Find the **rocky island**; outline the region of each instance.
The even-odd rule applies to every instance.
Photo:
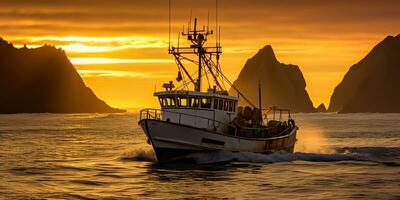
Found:
[[[269,44],[263,48],[254,56],[248,60],[239,75],[236,81],[233,83],[253,104],[258,105],[258,84],[261,83],[262,91],[262,108],[268,108],[272,106],[276,106],[280,108],[288,108],[295,112],[314,112],[316,111],[305,88],[307,87],[303,75],[298,66],[289,64],[280,63],[277,59],[271,46]],[[234,94],[234,89],[230,89],[230,94]],[[243,104],[246,101],[240,100]]]
[[[324,104],[323,103],[321,104],[316,108],[317,112],[324,113],[322,112],[327,112],[327,110]]]
[[[331,99],[328,111],[332,112],[349,113],[369,112],[380,113],[400,113],[400,81],[399,77],[400,71],[400,35],[396,36],[397,37],[388,36],[371,50],[366,57],[350,68],[339,85],[335,89]]]
[[[24,47],[20,48],[16,48],[10,43],[0,38],[0,113],[96,113],[104,113],[125,112],[122,110],[116,109],[109,106],[103,101],[97,98],[91,89],[86,86],[78,73],[67,57],[64,51],[48,45],[33,49]]]

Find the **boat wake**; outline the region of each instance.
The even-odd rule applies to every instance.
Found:
[[[314,162],[328,162],[351,161],[355,161],[370,162],[392,166],[400,166],[400,148],[370,147],[343,147],[345,148],[336,149],[336,153],[329,154],[319,153],[307,153],[303,152],[289,153],[283,151],[270,154],[265,154],[246,152],[239,152],[221,151],[202,153],[195,153],[186,156],[182,159],[186,161],[190,160],[196,164],[212,164],[236,162],[261,163],[270,163],[268,164],[283,162],[303,161]],[[139,148],[125,152],[119,157],[120,160],[125,161],[140,161],[157,163],[157,159],[153,150],[150,149]]]
[[[187,157],[191,159],[198,164],[207,164],[229,162],[240,162],[263,163],[270,163],[287,162],[296,161],[303,160],[301,161],[322,162],[350,161],[374,161],[369,158],[365,156],[358,154],[329,154],[309,153],[295,152],[297,153],[277,152],[270,154],[263,154],[247,152],[239,152],[217,151],[219,152],[202,153],[192,154]]]
[[[126,161],[143,161],[156,163],[157,161],[156,155],[152,149],[147,149],[137,148],[139,149],[130,150],[123,153],[119,158],[119,160]]]

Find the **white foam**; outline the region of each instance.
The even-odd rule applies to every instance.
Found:
[[[324,162],[345,161],[349,160],[362,161],[370,161],[368,158],[358,154],[329,154],[307,153],[303,153],[299,152],[295,153],[277,152],[270,154],[263,154],[247,152],[239,152],[217,151],[219,152],[201,153],[189,155],[189,157],[195,160],[199,164],[208,164],[222,162],[237,161],[241,162],[264,163],[268,163],[287,162],[299,160],[307,161],[320,162]]]
[[[135,161],[140,161],[155,162],[153,163],[157,162],[156,156],[153,150],[151,149],[147,149],[137,148],[139,149],[135,149],[124,152],[124,153],[118,158],[122,160]]]

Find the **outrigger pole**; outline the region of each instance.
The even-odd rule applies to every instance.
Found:
[[[262,117],[262,109],[261,98],[262,100],[261,91],[261,81],[259,80],[258,88],[258,92],[259,102],[258,100],[259,105],[259,109],[260,113],[258,114],[261,116],[259,116],[261,120],[260,121],[260,125],[262,125],[262,120],[263,122]]]

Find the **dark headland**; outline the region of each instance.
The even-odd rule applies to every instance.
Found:
[[[366,57],[351,67],[339,85],[335,89],[331,99],[328,111],[332,112],[349,113],[369,112],[382,113],[400,113],[400,35],[395,37],[391,36],[387,37],[377,45],[368,53]]]
[[[263,48],[254,56],[247,61],[234,84],[253,104],[258,105],[258,87],[259,81],[261,82],[262,92],[262,108],[268,108],[272,106],[276,106],[280,108],[289,108],[295,112],[314,112],[316,111],[305,88],[307,87],[303,75],[298,66],[289,64],[280,63],[277,59],[271,46],[268,45]],[[234,90],[231,88],[230,93],[235,94]],[[242,98],[240,102],[245,102]]]
[[[11,44],[0,38],[0,113],[99,113],[104,113],[125,112],[122,110],[116,109],[109,106],[103,101],[97,98],[91,89],[86,86],[78,73],[67,57],[64,51],[48,45],[32,49],[24,47],[22,48],[16,48]]]

